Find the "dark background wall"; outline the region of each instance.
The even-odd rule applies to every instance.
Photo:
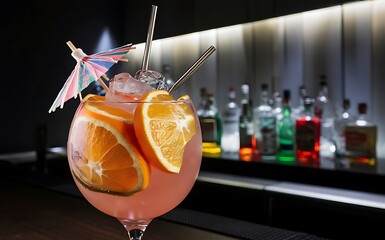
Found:
[[[154,39],[178,35],[186,33],[254,21],[297,12],[339,4],[346,1],[328,0],[307,0],[286,1],[282,0],[238,0],[235,5],[233,1],[211,1],[201,0],[187,1],[167,0],[155,1],[147,0],[143,1],[135,0],[113,0],[105,1],[97,0],[77,1],[73,0],[61,1],[5,0],[0,3],[2,14],[0,15],[2,46],[1,57],[2,75],[0,101],[1,111],[0,126],[1,132],[0,153],[31,150],[35,148],[36,131],[39,126],[43,126],[47,129],[48,146],[65,146],[72,116],[78,104],[78,100],[71,99],[65,105],[64,109],[58,109],[55,113],[48,114],[48,110],[60,89],[74,67],[76,63],[70,55],[70,50],[65,43],[70,40],[78,47],[82,48],[86,53],[94,53],[97,42],[105,28],[109,28],[111,35],[118,47],[129,42],[136,43],[145,42],[152,3],[159,6],[155,30]],[[111,68],[112,73],[118,70]]]

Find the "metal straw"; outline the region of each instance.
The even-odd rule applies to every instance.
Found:
[[[142,63],[142,70],[147,70],[148,68],[150,55],[151,51],[151,47],[153,36],[154,28],[155,24],[155,20],[157,11],[157,7],[156,5],[152,5],[152,9],[147,36],[147,38],[144,53]]]
[[[216,49],[214,46],[210,46],[201,56],[183,75],[179,78],[169,90],[170,95],[172,95],[174,91],[192,75],[204,62]]]

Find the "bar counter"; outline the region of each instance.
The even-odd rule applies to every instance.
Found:
[[[65,159],[60,158],[55,161],[51,159],[42,171],[35,162],[25,161],[16,162],[0,161],[0,187],[3,191],[0,195],[0,240],[8,240],[21,239],[38,240],[53,239],[58,240],[70,239],[75,240],[79,239],[106,240],[128,239],[125,229],[116,219],[97,210],[85,200],[77,189],[69,173]],[[270,240],[291,239],[297,239],[316,240],[325,238],[303,232],[274,227],[201,211],[178,206],[177,208],[154,220],[147,229],[144,236],[145,240],[180,239],[188,240],[203,239],[208,240],[213,239],[220,240],[243,239],[266,239]],[[231,204],[231,202],[225,202],[224,204]]]
[[[95,209],[84,199],[41,188],[34,186],[19,183],[3,179],[0,183],[2,191],[0,199],[0,239],[29,239],[33,240],[50,239],[64,240],[73,239],[91,239],[95,240],[110,239],[128,239],[127,234],[121,224],[114,218],[104,214]],[[160,219],[155,219],[147,229],[145,235],[145,239],[208,239],[229,240],[234,238],[228,237],[214,233]]]
[[[46,239],[67,240],[88,239],[97,240],[128,239],[124,228],[116,219],[100,212],[89,204],[86,200],[79,196],[71,195],[52,189],[48,189],[8,179],[1,178],[0,185],[2,192],[0,199],[0,239],[5,240],[22,239],[39,240]],[[203,239],[207,240],[256,239],[322,239],[309,234],[270,227],[194,211],[180,208],[176,209],[153,221],[146,230],[144,239],[164,240],[181,239],[188,240]],[[67,189],[76,187],[74,185],[66,185]]]

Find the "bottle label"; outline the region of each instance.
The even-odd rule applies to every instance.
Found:
[[[302,151],[313,151],[315,146],[317,133],[315,124],[312,122],[306,122],[297,127],[296,132],[296,143],[297,149],[298,149]]]
[[[295,131],[294,127],[294,123],[290,116],[285,116],[278,124],[279,128],[278,132],[278,136],[277,136],[279,144],[278,145],[279,150],[294,150],[294,136]]]
[[[201,117],[200,122],[201,129],[202,135],[202,142],[217,142],[217,129],[216,120],[214,119],[202,119]]]
[[[248,123],[242,123],[241,122],[239,131],[240,141],[240,148],[252,148],[253,146],[253,126],[251,122],[246,122]]]
[[[377,130],[376,126],[347,126],[345,130],[345,134],[346,150],[350,152],[349,156],[350,155],[354,156],[367,157],[376,157],[376,146]]]
[[[263,118],[260,118],[261,130],[260,128],[261,134],[261,149],[260,149],[262,154],[272,155],[276,153],[277,144],[276,131],[276,118],[274,117],[267,117]]]
[[[222,120],[223,126],[223,134],[239,134],[239,113],[237,109],[227,109],[223,114],[223,122]]]
[[[224,111],[223,116],[223,123],[237,123],[238,125],[239,119],[239,113],[238,109],[226,109],[228,110]]]
[[[276,144],[277,146],[276,138],[275,129],[273,129],[265,127],[261,129],[262,139],[262,146],[261,150],[262,154],[275,154],[276,152]]]

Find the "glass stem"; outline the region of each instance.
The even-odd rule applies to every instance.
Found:
[[[130,240],[141,240],[148,225],[151,221],[152,219],[137,221],[133,221],[126,219],[118,219],[125,228],[126,229]]]
[[[144,232],[143,230],[139,229],[133,229],[128,231],[128,235],[130,240],[141,240],[143,236]]]

